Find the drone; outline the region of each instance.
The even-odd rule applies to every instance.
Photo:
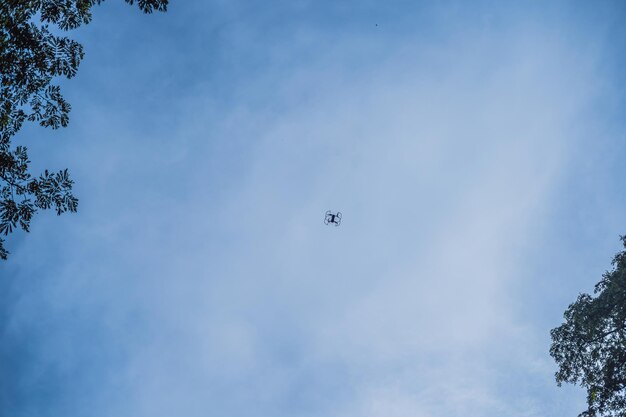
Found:
[[[329,209],[325,214],[324,223],[327,225],[334,224],[337,228],[341,223],[342,216],[341,212],[332,213]]]

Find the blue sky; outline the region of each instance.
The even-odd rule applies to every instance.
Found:
[[[580,291],[591,291],[619,247],[626,217],[622,162],[625,155],[624,5],[619,2],[535,2],[295,1],[285,2],[197,1],[172,2],[168,13],[146,16],[118,1],[111,0],[94,10],[94,22],[73,33],[84,45],[87,54],[76,78],[63,83],[65,97],[73,104],[70,127],[56,132],[27,126],[16,139],[29,147],[34,170],[70,168],[80,201],[78,214],[57,217],[52,213],[39,214],[28,235],[18,234],[7,240],[11,256],[0,268],[0,416],[281,416],[332,417],[571,416],[583,410],[584,392],[572,387],[556,388],[548,331],[560,323],[562,312]],[[327,209],[341,210],[345,218],[340,228],[326,228],[321,220]]]

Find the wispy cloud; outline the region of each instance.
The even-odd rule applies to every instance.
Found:
[[[81,187],[81,213],[63,220],[42,218],[8,263],[14,287],[6,293],[2,359],[18,363],[5,372],[20,381],[1,400],[1,409],[14,415],[233,416],[534,416],[571,414],[581,408],[574,395],[554,388],[543,326],[523,315],[529,298],[523,280],[532,280],[533,247],[542,247],[542,229],[579,154],[574,151],[587,127],[597,120],[588,107],[607,90],[598,81],[598,64],[604,55],[597,38],[576,33],[574,24],[553,9],[520,11],[507,7],[421,6],[384,10],[378,5],[355,6],[355,16],[338,6],[327,6],[328,20],[307,3],[246,14],[242,3],[223,10],[210,20],[204,13],[216,6],[177,5],[170,17],[181,30],[146,64],[130,56],[134,73],[153,70],[147,83],[127,87],[117,78],[84,84],[68,135],[71,151],[50,154],[72,167]],[[179,70],[194,87],[177,94],[167,80],[161,94],[154,61]],[[233,72],[194,73],[165,61],[170,53],[195,69],[223,65]],[[90,93],[107,85],[120,85],[116,107]],[[326,209],[342,210],[345,220],[340,228],[326,228],[322,222]],[[212,23],[183,28],[187,7]],[[201,38],[222,39],[205,51]],[[123,24],[129,35],[145,29]],[[176,54],[180,39],[190,51]],[[412,17],[425,26],[410,26]]]

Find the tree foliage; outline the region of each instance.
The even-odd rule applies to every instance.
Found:
[[[552,341],[550,353],[560,367],[555,376],[559,386],[564,382],[582,385],[587,391],[587,410],[579,414],[584,417],[607,416],[626,416],[626,251],[622,251],[615,256],[612,262],[613,268],[604,274],[602,280],[595,286],[594,295],[580,294],[575,302],[568,307],[564,314],[565,323],[551,331]],[[626,236],[622,236],[621,240],[626,248]]]
[[[57,35],[59,30],[67,32],[91,21],[93,7],[105,0],[0,0],[0,236],[5,236],[19,228],[28,232],[31,218],[40,209],[54,208],[58,214],[77,211],[78,199],[72,195],[72,183],[67,170],[52,173],[47,171],[37,176],[29,172],[29,162],[26,146],[13,146],[12,140],[25,122],[35,122],[44,127],[55,129],[68,126],[71,105],[62,97],[59,85],[53,82],[60,77],[73,78],[84,55],[83,46],[66,36]],[[165,11],[169,0],[124,0],[130,4],[136,4],[144,12]],[[6,259],[8,254],[0,237],[0,258]]]

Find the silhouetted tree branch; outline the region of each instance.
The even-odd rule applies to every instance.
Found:
[[[552,343],[550,353],[560,367],[555,375],[558,386],[563,382],[582,385],[587,391],[587,410],[579,415],[585,417],[608,416],[626,416],[626,250],[615,255],[612,263],[613,270],[605,273],[602,280],[595,286],[595,297],[585,294],[580,294],[575,302],[568,307],[564,314],[565,323],[551,331]],[[626,248],[626,235],[620,238]]]
[[[46,170],[35,179],[29,171],[29,162],[26,146],[12,146],[12,139],[27,120],[54,129],[68,126],[71,106],[63,97],[59,86],[53,83],[58,77],[73,78],[84,55],[83,46],[68,37],[55,35],[48,29],[52,25],[66,32],[90,22],[92,18],[92,8],[104,0],[0,0],[0,234],[6,236],[17,228],[28,231],[31,218],[40,209],[54,208],[59,215],[67,211],[76,212],[78,201],[71,193],[73,183],[66,169],[52,174]],[[131,5],[136,3],[142,12],[166,11],[169,0],[124,0]],[[6,259],[8,254],[4,246],[4,240],[0,237],[0,259]]]

